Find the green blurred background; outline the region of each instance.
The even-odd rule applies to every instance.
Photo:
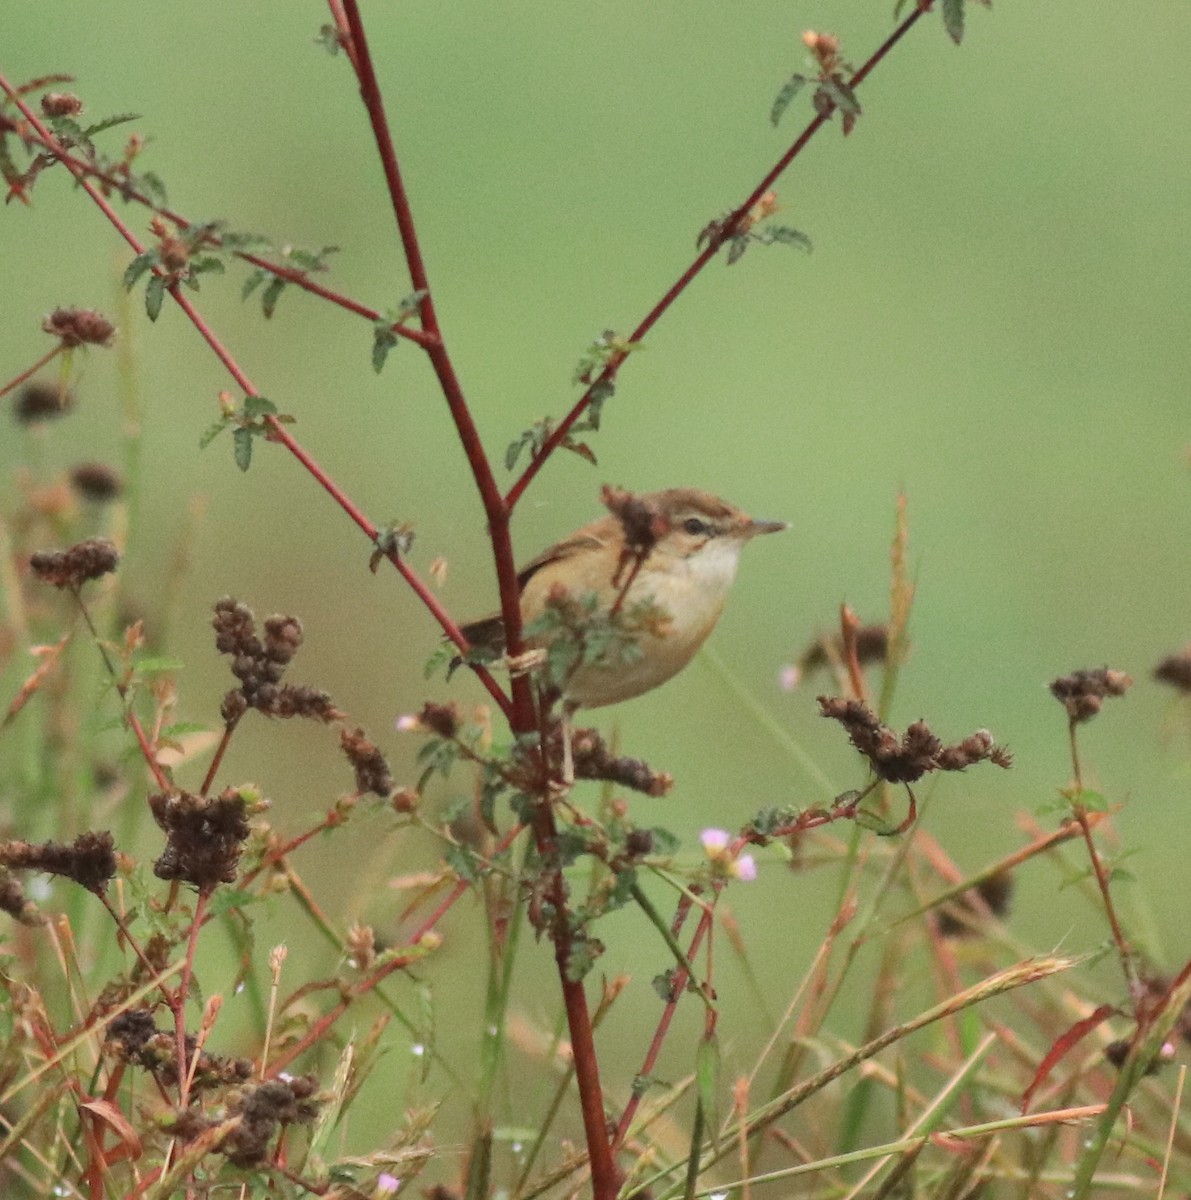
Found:
[[[886,615],[895,495],[907,492],[917,597],[894,722],[925,716],[945,738],[987,726],[1016,752],[1016,768],[947,778],[927,811],[927,828],[970,870],[1021,844],[1015,814],[1047,804],[1070,778],[1064,716],[1044,686],[1057,673],[1105,663],[1131,671],[1138,685],[1084,733],[1088,782],[1127,806],[1115,824],[1141,882],[1121,894],[1164,966],[1188,956],[1183,831],[1191,711],[1148,680],[1153,664],[1191,635],[1187,430],[1191,158],[1186,151],[1191,7],[1145,2],[1125,8],[1059,1],[970,9],[967,42],[957,50],[932,14],[861,89],[865,113],[850,139],[826,129],[778,187],[781,219],[811,236],[814,253],[756,247],[731,269],[716,261],[628,363],[595,444],[599,468],[562,454],[543,472],[518,514],[515,536],[522,557],[598,513],[598,486],[702,486],[793,530],[752,547],[713,647],[739,681],[840,790],[860,782],[859,762],[814,709],[814,685],[783,695],[778,670],[849,601],[867,620]],[[447,5],[366,5],[370,34],[449,345],[486,442],[496,458],[526,424],[570,406],[574,363],[603,329],[627,333],[691,259],[697,231],[744,196],[807,119],[804,96],[775,131],[767,119],[773,96],[792,71],[807,69],[803,29],[837,32],[858,64],[890,29],[890,4],[622,2],[585,6],[460,1]],[[382,309],[409,291],[370,133],[346,63],[312,44],[325,14],[317,4],[170,5],[62,0],[7,13],[1,68],[15,82],[56,70],[73,73],[92,117],[135,110],[174,209],[303,245],[340,245],[329,284]],[[472,680],[422,682],[437,632],[393,572],[367,573],[368,545],[283,451],[262,445],[248,475],[235,469],[227,439],[197,451],[227,377],[175,309],[150,326],[136,298],[127,335],[146,412],[143,496],[125,573],[151,610],[166,587],[189,500],[208,498],[173,632],[185,719],[213,722],[228,678],[210,643],[209,604],[229,591],[257,609],[300,613],[308,641],[291,675],[327,688],[390,752],[399,779],[411,779],[413,744],[392,732],[392,719],[430,697],[482,698]],[[462,617],[491,607],[493,583],[480,506],[427,363],[407,344],[374,376],[368,324],[291,290],[268,323],[232,274],[205,282],[198,303],[263,393],[297,417],[296,436],[374,519],[415,522],[417,567],[448,557],[444,601]],[[632,801],[639,820],[693,837],[703,825],[737,826],[763,805],[823,800],[822,788],[699,661],[665,689],[600,717],[630,751],[678,775],[672,798]],[[7,378],[45,350],[40,316],[59,304],[118,310],[118,277],[130,255],[100,216],[55,170],[0,219],[5,285],[0,355]],[[773,866],[731,896],[771,1004],[800,972],[835,909],[833,888]],[[296,831],[348,786],[330,735],[259,722],[238,736],[221,777],[256,779],[274,800],[277,825]],[[395,906],[369,858],[389,827],[380,817],[310,851],[304,865],[329,910],[381,921]],[[78,415],[50,431],[42,470],[121,452],[116,356],[96,352],[84,364]],[[1039,945],[1090,950],[1107,932],[1056,874],[1039,868],[1020,880],[1014,924]],[[633,970],[640,993],[607,1035],[628,1074],[657,1015],[647,981],[666,958],[627,916],[608,923],[606,971]],[[748,1001],[725,973],[726,1041],[743,1054],[759,1037]],[[444,998],[468,963],[474,922],[463,912],[434,977]],[[10,423],[0,453],[9,508],[29,438]],[[475,992],[446,1003],[465,1032],[481,1011]],[[546,979],[546,947],[526,950],[530,978]],[[526,1003],[533,1020],[553,1019],[545,999]],[[143,236],[145,213],[123,210]],[[409,870],[429,861],[410,844]]]

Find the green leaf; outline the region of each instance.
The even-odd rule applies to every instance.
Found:
[[[201,436],[199,442],[199,448],[204,449],[223,431],[231,424],[231,418],[224,417],[209,427]]]
[[[803,250],[809,253],[812,249],[812,241],[807,235],[796,229],[786,226],[769,226],[761,236],[761,240],[769,244],[781,244],[790,245]]]
[[[750,238],[746,235],[738,235],[730,239],[727,257],[727,265],[732,265],[738,261],[744,254],[748,248]]]
[[[429,295],[428,289],[417,289],[403,297],[399,302],[391,324],[398,323],[419,315],[422,301]]]
[[[135,667],[138,674],[145,675],[177,671],[185,668],[184,660],[155,656],[146,656],[136,660]]]
[[[532,431],[526,430],[509,445],[506,451],[505,458],[506,469],[512,471],[526,446],[532,444],[533,437]]]
[[[234,452],[235,462],[242,471],[246,471],[250,468],[253,450],[253,431],[247,428],[241,427],[233,430]]]
[[[153,249],[136,256],[125,270],[122,277],[123,286],[130,291],[143,274],[155,265],[158,259],[158,251]]]
[[[85,135],[89,138],[116,126],[140,119],[142,114],[130,113],[123,113],[104,119],[86,128]]]
[[[246,300],[252,293],[258,287],[268,278],[273,278],[272,273],[268,272],[261,268],[256,268],[249,274],[244,283],[241,290],[241,299]]]
[[[782,86],[774,100],[771,108],[770,117],[771,122],[774,126],[778,125],[786,109],[808,81],[806,76],[796,73]]]
[[[474,854],[465,846],[453,845],[448,847],[444,855],[444,860],[447,864],[463,882],[469,883],[475,881],[479,873],[479,864]]]
[[[374,339],[371,357],[373,369],[378,374],[382,371],[389,354],[399,341],[398,337],[387,324],[378,322],[374,327],[373,333]]]
[[[162,731],[162,735],[166,737],[178,738],[189,735],[210,732],[210,726],[200,722],[178,722],[165,727]]]
[[[218,889],[211,895],[207,908],[207,914],[212,917],[220,916],[228,911],[242,909],[258,903],[263,898],[251,892],[224,887]]]
[[[196,257],[192,257],[189,263],[189,270],[193,273],[224,273],[226,268],[222,260],[212,255],[204,255]]]
[[[278,411],[276,405],[265,397],[260,395],[251,395],[246,397],[244,404],[244,410],[245,416],[251,419],[258,419],[266,415],[276,415]]]
[[[273,316],[279,299],[286,286],[288,281],[281,276],[273,275],[270,281],[263,291],[261,299],[262,311],[267,319]]]
[[[942,0],[942,15],[945,28],[948,34],[957,45],[962,43],[964,32],[964,6],[965,0]]]
[[[338,54],[341,48],[339,33],[337,27],[332,24],[325,24],[320,27],[319,32],[314,40],[315,44],[321,46],[324,51],[330,55],[334,56]]]
[[[145,294],[145,306],[147,315],[151,321],[156,321],[160,313],[165,295],[166,283],[165,277],[158,274],[152,274],[149,278]]]

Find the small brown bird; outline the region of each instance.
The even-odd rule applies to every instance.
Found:
[[[574,670],[564,687],[567,708],[594,708],[634,698],[668,681],[688,664],[718,622],[735,575],[741,549],[755,535],[787,529],[784,522],[758,521],[716,496],[696,489],[673,488],[634,498],[654,514],[656,541],[634,574],[625,570],[626,526],[617,515],[608,515],[580,529],[535,558],[519,572],[522,617],[527,627],[541,616],[552,593],[557,596],[559,587],[576,600],[591,592],[598,597],[597,612],[610,612],[631,576],[620,607],[625,612],[644,602],[655,606],[667,618],[656,628],[646,627],[636,636],[639,653],[628,659],[584,664]],[[504,647],[503,621],[497,614],[460,627],[470,643],[498,654]],[[527,640],[530,649],[544,649],[543,640]]]

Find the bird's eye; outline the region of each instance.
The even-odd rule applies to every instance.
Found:
[[[693,536],[706,535],[709,531],[709,526],[699,518],[691,517],[682,522],[684,531]]]

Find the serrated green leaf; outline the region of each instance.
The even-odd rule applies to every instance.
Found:
[[[253,432],[249,429],[241,427],[233,430],[234,458],[237,465],[242,471],[247,471],[251,464],[253,449]]]
[[[389,327],[377,325],[374,329],[374,339],[371,356],[372,365],[375,372],[379,374],[382,370],[389,354],[399,341],[398,337]]]
[[[505,458],[506,469],[512,471],[526,446],[532,442],[532,435],[529,431],[525,431],[507,447]]]
[[[727,265],[732,265],[741,259],[748,248],[749,242],[747,235],[741,235],[730,238],[727,259]]]
[[[213,892],[207,907],[207,914],[212,918],[235,909],[241,909],[260,902],[261,897],[251,892],[224,887]]]
[[[422,301],[429,295],[428,289],[418,289],[403,297],[399,301],[393,323],[407,320],[419,314]]]
[[[332,24],[325,24],[320,27],[319,33],[314,40],[315,44],[321,46],[324,51],[333,56],[338,55],[341,45],[337,27]]]
[[[116,126],[140,119],[142,114],[128,113],[123,113],[104,119],[86,128],[84,133],[89,138]]]
[[[945,28],[948,34],[957,45],[962,43],[964,32],[964,6],[965,0],[942,0],[942,16]]]
[[[267,415],[276,415],[278,411],[276,405],[265,397],[260,395],[250,395],[245,398],[244,407],[245,416],[255,420]]]
[[[185,665],[184,660],[155,656],[148,656],[136,659],[135,670],[142,675],[176,671],[184,669]]]
[[[216,422],[207,429],[201,436],[199,440],[199,449],[205,449],[224,430],[231,424],[231,419],[225,417]]]
[[[177,738],[190,735],[210,732],[210,726],[201,722],[177,722],[166,727],[162,732],[163,736]]]
[[[156,264],[158,257],[158,252],[154,249],[142,253],[136,256],[124,271],[122,278],[123,287],[130,290],[145,272],[149,270]]]
[[[160,313],[165,295],[166,281],[164,277],[157,274],[152,274],[148,281],[145,294],[145,306],[147,315],[151,321],[156,321]]]
[[[241,299],[245,300],[268,278],[272,277],[271,273],[267,272],[261,268],[256,268],[250,273],[242,287],[241,292]]]
[[[793,100],[807,83],[807,77],[799,73],[795,73],[780,89],[772,104],[770,115],[771,124],[778,125],[783,114]]]
[[[273,316],[279,299],[288,283],[286,279],[278,275],[274,275],[262,293],[261,302],[263,314],[267,319]]]
[[[771,226],[765,230],[764,238],[767,242],[794,246],[809,253],[813,249],[811,240],[807,235],[796,229],[786,226]]]
[[[192,257],[188,265],[191,272],[196,273],[224,273],[226,269],[223,261],[212,255],[204,255],[202,256]]]

